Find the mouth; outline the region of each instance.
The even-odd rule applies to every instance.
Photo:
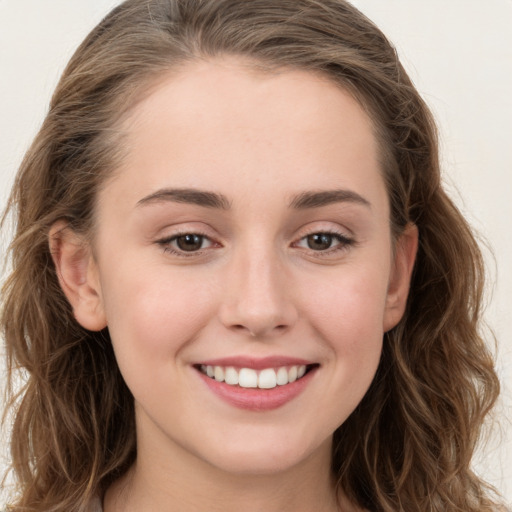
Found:
[[[238,388],[271,390],[270,389],[286,386],[300,380],[306,375],[318,366],[318,364],[306,364],[272,367],[258,369],[242,367],[200,364],[195,366],[197,370],[214,381]]]
[[[226,403],[238,409],[259,412],[277,409],[292,401],[306,390],[314,379],[321,365],[304,359],[285,356],[271,356],[260,358],[240,355],[198,362],[192,366],[197,374],[211,392]]]

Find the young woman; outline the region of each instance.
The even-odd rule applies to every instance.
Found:
[[[435,127],[430,114],[382,33],[349,3],[338,0],[128,0],[107,16],[78,49],[61,79],[45,121],[19,171],[9,205],[17,220],[11,252],[13,271],[5,284],[2,323],[11,370],[22,367],[27,375],[25,388],[11,400],[15,416],[11,447],[19,491],[10,509],[17,511],[310,511],[471,511],[498,510],[485,484],[471,472],[470,463],[483,419],[497,398],[498,386],[492,359],[478,331],[483,280],[481,255],[468,225],[441,188]]]

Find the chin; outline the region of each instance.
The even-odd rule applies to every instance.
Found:
[[[285,472],[290,470],[301,462],[301,459],[297,457],[289,457],[283,458],[273,453],[260,454],[252,453],[236,459],[232,456],[225,458],[220,458],[211,462],[219,469],[229,474],[244,475],[271,475]]]
[[[269,442],[259,442],[255,440],[247,439],[238,444],[225,446],[225,450],[216,453],[209,457],[209,463],[228,473],[242,475],[270,475],[289,471],[302,464],[307,460],[317,456],[324,457],[330,465],[332,438],[330,438],[320,446],[310,446],[306,441],[291,443],[285,439]]]

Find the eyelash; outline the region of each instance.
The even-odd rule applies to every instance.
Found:
[[[335,230],[315,230],[302,236],[299,241],[294,243],[295,246],[309,237],[317,235],[327,236],[332,238],[332,242],[337,241],[337,244],[324,250],[314,250],[310,248],[305,249],[315,254],[315,257],[327,257],[338,254],[341,252],[348,250],[349,247],[355,245],[355,240],[342,233]]]
[[[187,257],[191,257],[198,256],[203,254],[203,250],[193,251],[188,252],[183,250],[173,248],[171,244],[177,240],[182,237],[189,236],[194,236],[202,238],[204,240],[209,240],[213,246],[216,242],[211,241],[209,236],[201,232],[195,231],[182,231],[184,232],[179,232],[163,239],[157,241],[157,244],[161,246],[164,252],[165,253],[169,253],[175,256],[187,258]]]
[[[332,230],[322,230],[318,231],[313,231],[302,236],[298,241],[293,244],[294,246],[311,236],[320,235],[324,235],[329,237],[338,242],[335,246],[322,250],[316,250],[309,248],[305,249],[312,253],[317,257],[327,257],[340,252],[345,251],[351,246],[356,244],[355,240],[342,233]],[[157,241],[157,244],[160,245],[165,253],[169,253],[175,256],[186,258],[189,257],[196,257],[204,254],[204,249],[189,252],[174,248],[171,244],[182,237],[189,236],[201,237],[202,241],[206,240],[210,241],[211,246],[216,246],[215,242],[211,240],[209,236],[201,232],[193,231],[183,231],[166,238]],[[209,249],[210,247],[205,248]]]

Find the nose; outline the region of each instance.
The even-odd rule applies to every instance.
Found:
[[[298,316],[293,289],[293,284],[284,263],[270,250],[265,250],[241,255],[230,262],[224,283],[223,298],[219,314],[221,322],[226,328],[247,334],[253,337],[268,337],[287,331],[296,323]]]

